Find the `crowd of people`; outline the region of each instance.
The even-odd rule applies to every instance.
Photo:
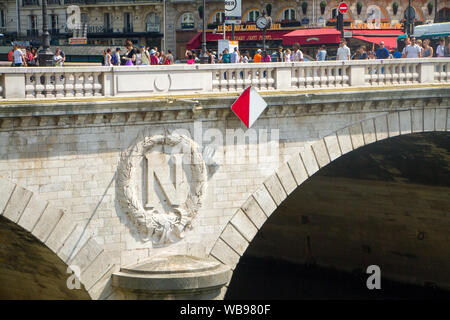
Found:
[[[446,44],[445,38],[441,38],[435,50],[430,44],[430,40],[426,38],[423,42],[413,37],[406,37],[405,46],[402,51],[396,50],[388,50],[382,40],[376,49],[374,44],[370,47],[362,46],[358,47],[353,54],[347,44],[346,40],[342,39],[336,54],[336,60],[361,60],[380,59],[413,58],[450,57],[450,41]],[[127,40],[125,44],[126,51],[122,52],[120,48],[116,48],[114,52],[110,47],[104,51],[102,65],[106,66],[159,65],[170,65],[176,63],[171,50],[160,52],[156,46],[152,48],[142,45],[136,48],[131,41]],[[237,47],[230,53],[227,48],[218,54],[214,51],[207,50],[208,59],[210,64],[221,63],[240,63],[289,62],[300,62],[306,60],[298,42],[291,48],[285,49],[281,46],[275,51],[270,54],[268,50],[257,49],[252,57],[248,51],[241,53]],[[13,66],[38,66],[38,50],[29,45],[24,52],[15,43],[8,56]],[[66,54],[57,46],[53,58],[54,66],[63,66],[66,60]],[[193,50],[185,50],[185,58],[188,64],[194,64],[199,62],[200,53]],[[314,59],[317,61],[334,60],[329,58],[326,46],[322,46],[316,50]]]

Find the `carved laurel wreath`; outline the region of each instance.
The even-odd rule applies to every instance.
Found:
[[[174,134],[168,135],[155,135],[150,137],[146,136],[142,132],[132,145],[127,149],[121,153],[120,161],[118,167],[117,183],[118,185],[118,201],[121,207],[136,227],[140,236],[142,241],[152,241],[154,246],[170,244],[178,241],[184,237],[184,231],[191,227],[191,221],[195,216],[203,201],[206,193],[207,177],[207,171],[206,166],[197,144],[189,138],[183,135]],[[178,208],[174,209],[168,214],[159,212],[155,209],[146,211],[138,197],[138,186],[135,179],[136,171],[146,152],[157,145],[166,145],[173,146],[180,145],[180,149],[185,152],[184,156],[190,156],[190,167],[192,174],[192,180],[190,184],[190,191],[186,202]]]

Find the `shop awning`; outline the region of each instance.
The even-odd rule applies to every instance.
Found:
[[[335,43],[339,43],[341,38],[341,34],[338,30],[330,28],[321,28],[319,29],[299,29],[288,33],[283,36],[283,44],[287,45],[291,45],[295,43],[299,43],[301,45],[328,44]]]
[[[398,36],[405,34],[402,30],[352,30],[353,38],[361,40],[379,45],[380,42],[383,41],[387,49],[393,49],[397,48],[397,40]]]
[[[261,31],[236,31],[234,41],[263,41],[263,36]],[[283,30],[268,30],[266,33],[266,41],[282,40],[284,35],[290,31]],[[196,49],[201,47],[202,39],[202,34],[203,33],[199,32],[187,44],[187,49]],[[218,33],[206,32],[206,42],[217,41],[224,38],[222,33]],[[232,36],[231,32],[226,32],[226,39],[231,40]]]

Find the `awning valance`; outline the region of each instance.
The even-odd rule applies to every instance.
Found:
[[[333,43],[339,43],[341,38],[341,34],[339,30],[328,28],[315,29],[299,29],[288,33],[283,36],[283,44],[287,45],[291,45],[295,43],[299,43],[301,45],[330,44]]]

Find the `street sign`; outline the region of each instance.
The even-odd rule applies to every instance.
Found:
[[[353,36],[353,35],[352,31],[344,31],[344,38],[352,38]]]
[[[240,24],[242,19],[242,7],[241,0],[225,0],[225,23],[228,24]]]
[[[348,3],[342,2],[339,5],[339,12],[343,14],[345,14],[348,10],[349,8],[347,4]]]
[[[248,128],[250,128],[267,107],[267,104],[254,88],[250,86],[246,89],[244,91],[234,103],[231,108],[236,115],[244,124]]]
[[[69,43],[70,45],[77,44],[87,44],[87,38],[81,37],[77,37],[79,38],[71,37],[73,38],[69,38]]]

